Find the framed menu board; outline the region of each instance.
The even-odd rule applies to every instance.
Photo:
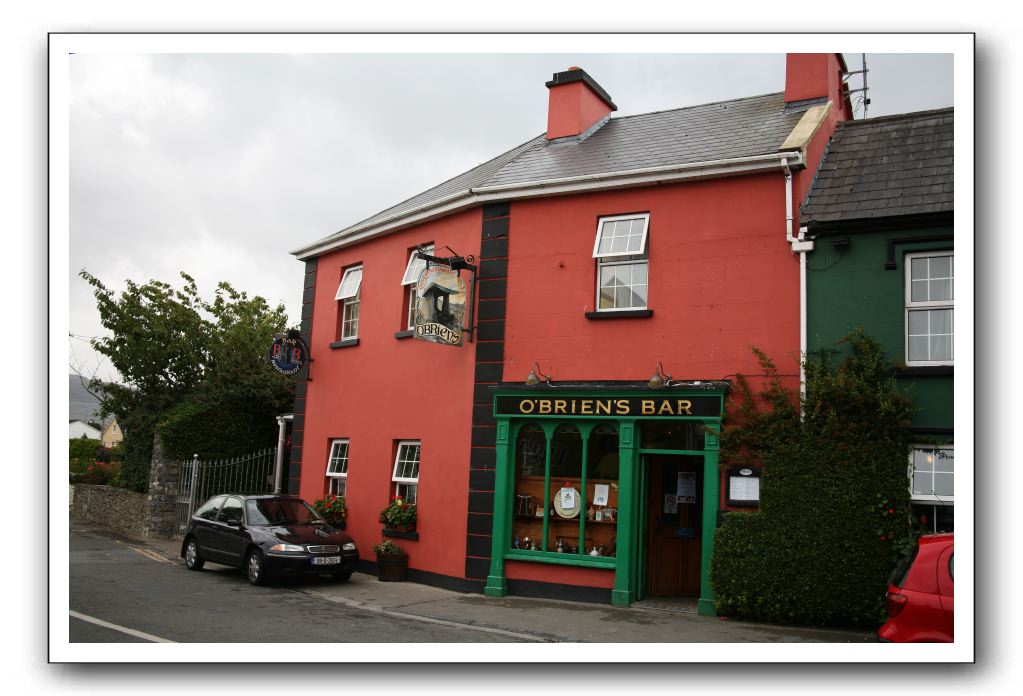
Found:
[[[760,502],[760,483],[761,473],[760,469],[749,467],[742,467],[728,470],[728,476],[727,497],[726,504],[733,506],[759,507]]]

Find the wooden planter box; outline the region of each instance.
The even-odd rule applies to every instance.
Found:
[[[408,561],[408,555],[403,553],[401,554],[378,554],[377,557],[378,580],[386,582],[398,582],[405,581],[407,577]]]

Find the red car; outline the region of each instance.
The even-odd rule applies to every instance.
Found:
[[[915,551],[892,573],[887,594],[887,609],[889,618],[877,633],[882,642],[952,642],[954,637],[954,533],[921,536]]]

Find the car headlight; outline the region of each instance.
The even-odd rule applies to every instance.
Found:
[[[345,551],[352,551],[356,550],[356,546],[354,542],[348,542],[343,545],[342,549]]]
[[[282,543],[275,545],[271,547],[270,551],[285,552],[301,552],[305,551],[305,547],[298,545]]]

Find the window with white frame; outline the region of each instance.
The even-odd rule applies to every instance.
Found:
[[[405,297],[407,308],[407,329],[413,329],[415,322],[415,310],[417,299],[417,285],[420,277],[426,266],[426,261],[420,257],[417,249],[411,252],[401,284],[406,288]],[[434,249],[432,244],[425,247],[424,254],[433,255]]]
[[[917,523],[924,532],[954,532],[954,445],[945,446],[916,446],[912,448],[910,456],[910,473],[912,510]]]
[[[342,496],[346,495],[346,486],[348,463],[348,456],[349,440],[345,439],[332,440],[326,471],[326,475],[328,482],[328,493],[335,495]]]
[[[647,235],[649,223],[649,213],[603,217],[598,220],[593,256],[597,261],[597,289],[596,306],[598,311],[616,311],[646,309],[648,302],[648,274]]]
[[[392,478],[395,485],[395,496],[399,496],[408,503],[416,504],[417,500],[420,456],[420,441],[399,441]]]
[[[363,269],[361,265],[351,267],[345,270],[335,298],[341,305],[339,315],[339,339],[343,340],[357,338],[358,334],[360,295],[360,289]]]
[[[906,365],[953,365],[954,307],[954,259],[952,251],[931,253],[909,254],[906,257]]]

